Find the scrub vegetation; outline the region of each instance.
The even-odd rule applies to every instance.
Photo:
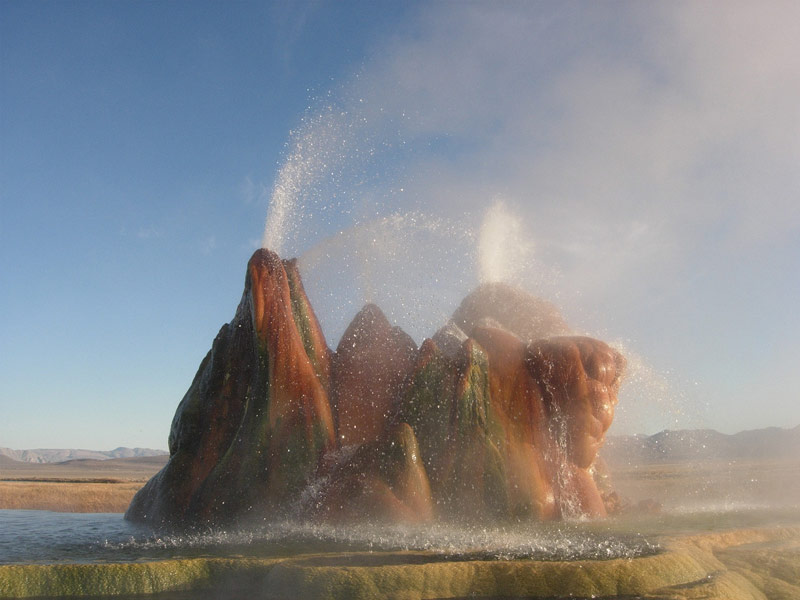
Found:
[[[47,510],[61,512],[96,513],[124,513],[136,492],[143,486],[143,482],[135,482],[105,479],[98,481],[0,481],[0,509],[14,509]]]

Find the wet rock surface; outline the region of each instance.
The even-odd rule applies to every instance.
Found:
[[[166,527],[213,526],[290,516],[332,522],[371,519],[387,522],[418,522],[459,519],[508,523],[520,519],[546,520],[584,515],[601,517],[621,504],[606,481],[599,490],[595,460],[612,420],[625,359],[602,341],[572,335],[554,305],[505,284],[484,284],[464,300],[447,324],[418,348],[407,334],[392,325],[378,307],[369,303],[356,316],[332,353],[304,290],[296,261],[282,261],[275,253],[261,249],[249,260],[243,296],[233,320],[222,327],[174,417],[169,440],[170,458],[166,466],[135,496],[125,518]]]
[[[495,282],[482,284],[465,298],[453,314],[452,322],[469,336],[475,327],[488,324],[505,329],[524,341],[528,341],[572,333],[555,305],[543,299],[535,297],[521,289],[505,283]]]
[[[278,255],[261,249],[249,260],[244,293],[232,323],[223,326],[174,416],[169,439],[170,458],[166,466],[135,496],[125,516],[131,520],[175,527],[229,523],[249,514],[278,514],[287,510],[316,470],[323,454],[335,447],[334,428],[326,384],[329,379],[329,351],[295,270],[288,262],[291,278]]]
[[[379,308],[373,304],[367,304],[355,317],[343,335],[335,353],[334,364],[334,391],[332,399],[338,427],[337,441],[341,446],[376,441],[383,436],[390,417],[394,411],[399,393],[415,362],[417,347],[413,339],[398,327],[393,327]]]

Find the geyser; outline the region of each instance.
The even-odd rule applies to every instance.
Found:
[[[508,209],[503,201],[497,199],[487,211],[480,228],[478,239],[478,251],[480,275],[481,282],[513,281],[519,274],[527,263],[532,250],[529,236],[523,234],[522,226],[519,218]]]
[[[125,518],[168,527],[219,526],[284,518],[331,522],[366,520],[398,523],[459,520],[502,522],[605,515],[614,495],[596,484],[595,459],[613,416],[625,361],[619,353],[600,340],[568,335],[569,329],[554,306],[506,283],[484,283],[464,299],[448,323],[418,348],[413,339],[389,322],[379,307],[368,303],[356,316],[334,352],[330,350],[303,287],[296,260],[282,260],[275,252],[260,248],[248,262],[244,293],[233,320],[221,329],[176,412],[169,436],[170,461],[134,497]]]

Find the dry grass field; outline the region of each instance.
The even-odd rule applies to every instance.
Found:
[[[52,464],[36,464],[13,461],[4,457],[0,461],[0,509],[14,509],[47,510],[61,512],[124,512],[137,490],[166,463],[167,456],[128,459],[96,460],[78,460]]]
[[[0,481],[0,509],[16,509],[47,510],[61,512],[100,512],[104,513],[121,512],[126,510],[133,496],[142,486],[143,482],[81,482],[71,481],[67,482],[45,481]]]

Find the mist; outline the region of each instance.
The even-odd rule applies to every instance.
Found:
[[[339,257],[331,255],[322,278],[309,267],[305,282],[332,345],[363,301],[375,301],[418,341],[435,330],[470,289],[486,278],[509,279],[558,304],[577,331],[617,340],[644,365],[623,395],[620,428],[641,431],[709,425],[731,432],[752,425],[797,424],[800,410],[790,406],[785,355],[800,359],[795,343],[800,323],[789,297],[798,298],[797,257],[800,250],[800,69],[793,57],[800,54],[800,8],[791,3],[727,3],[591,6],[568,3],[439,4],[422,8],[412,28],[378,44],[363,66],[317,101],[289,138],[285,162],[274,183],[264,243],[286,255],[301,255],[327,239],[338,239]],[[391,217],[408,225],[365,240],[348,234]],[[749,390],[769,387],[770,423],[763,409],[748,414]],[[427,237],[409,231],[427,222]]]

